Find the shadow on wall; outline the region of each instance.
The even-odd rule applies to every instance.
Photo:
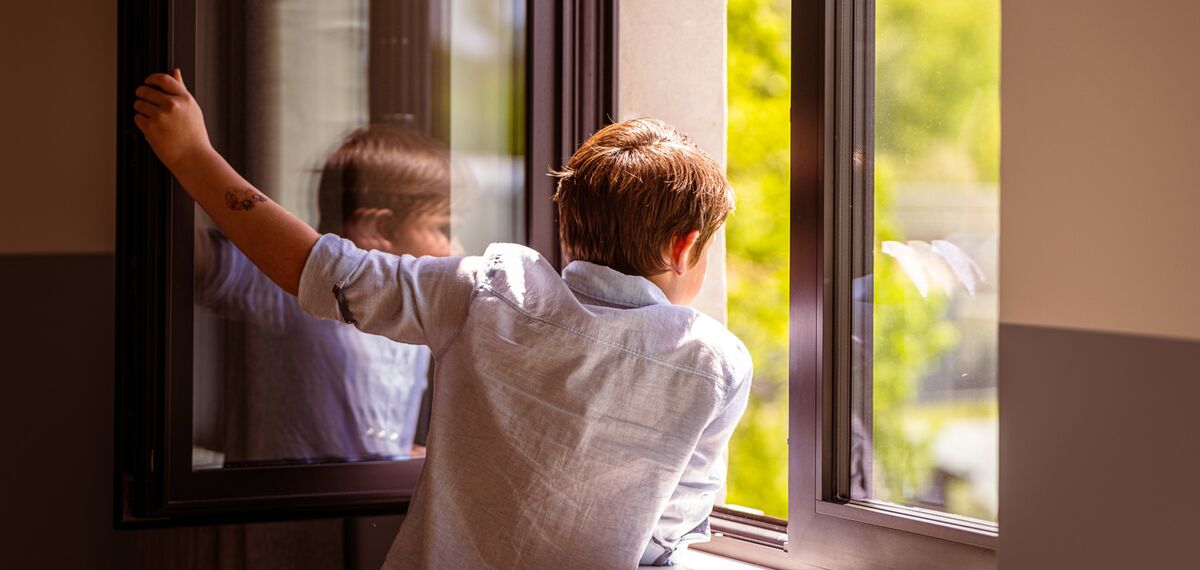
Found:
[[[9,300],[5,328],[0,335],[0,431],[8,447],[2,479],[6,500],[0,545],[0,568],[157,568],[234,569],[317,568],[375,569],[381,565],[402,517],[335,519],[130,531],[113,529],[113,508],[114,272],[112,255],[0,255],[0,298]]]

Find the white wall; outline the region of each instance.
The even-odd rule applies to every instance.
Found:
[[[637,0],[621,2],[619,10],[619,67],[618,120],[654,116],[672,125],[685,134],[723,166],[726,162],[726,2],[722,0]],[[725,240],[723,229],[713,240],[705,287],[693,306],[724,323],[726,319]]]
[[[1200,339],[1200,252],[1200,62],[1200,3],[1187,0],[1056,0],[1046,1],[1008,0],[1003,3],[1002,88],[1001,320],[1005,322]]]

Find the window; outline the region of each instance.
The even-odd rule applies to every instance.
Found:
[[[726,224],[728,326],[747,346],[755,364],[752,391],[745,415],[731,441],[726,503],[732,508],[782,519],[788,518],[787,452],[789,350],[788,346],[789,252],[789,134],[787,129],[790,90],[791,37],[789,0],[731,0],[728,4],[727,76],[728,92],[728,147],[727,172],[736,193],[737,208]]]
[[[512,0],[455,2],[369,3],[365,0],[245,3],[231,1],[198,3],[196,15],[196,71],[188,80],[208,118],[213,145],[262,191],[320,231],[337,233],[365,247],[415,255],[481,254],[488,243],[518,241],[523,235],[523,150],[519,130],[522,76],[523,5]],[[192,466],[196,469],[365,461],[403,461],[424,454],[423,400],[429,383],[431,359],[428,349],[397,343],[306,315],[294,298],[275,286],[226,240],[197,205],[194,259]]]
[[[862,219],[852,221],[852,232],[862,231],[861,268],[850,268],[853,278],[849,313],[851,338],[865,340],[850,353],[851,413],[861,413],[861,421],[852,420],[852,444],[864,450],[859,462],[852,457],[850,498],[901,504],[987,521],[996,521],[998,496],[996,367],[999,128],[999,0],[944,1],[875,0],[873,96],[868,92],[873,150],[868,157]]]
[[[714,528],[726,534],[703,548],[774,564],[871,565],[877,553],[904,551],[911,566],[976,567],[994,562],[994,507],[989,510],[987,457],[964,467],[959,451],[994,437],[994,255],[997,113],[998,0],[831,0],[825,1],[729,0],[730,174],[742,201],[729,226],[730,327],[746,340],[756,360],[755,395],[732,449],[728,506],[714,517]],[[130,90],[148,73],[177,63],[192,77],[206,107],[226,105],[216,139],[270,193],[317,225],[322,210],[313,172],[342,133],[367,124],[395,123],[443,141],[458,165],[451,189],[472,194],[469,202],[452,202],[449,231],[469,253],[490,239],[522,240],[558,261],[551,178],[544,176],[615,111],[615,2],[482,1],[476,10],[433,0],[401,4],[353,0],[289,4],[287,9],[257,13],[246,4],[161,0],[145,11],[122,2],[121,88]],[[235,457],[216,434],[228,427],[227,369],[197,369],[196,350],[241,350],[227,339],[247,334],[194,307],[193,283],[193,230],[204,221],[128,130],[121,138],[118,345],[120,395],[118,469],[124,488],[120,521],[262,518],[402,509],[421,466],[411,445],[383,452]],[[222,58],[229,21],[249,26],[236,42],[262,42],[270,49],[237,48],[247,61]],[[271,78],[253,98],[232,88],[255,69]],[[420,443],[417,426],[410,433],[386,427],[383,440]],[[495,111],[475,121],[467,114],[483,104]],[[120,104],[120,124],[130,124],[128,104]]]
[[[999,130],[999,0],[834,0],[827,2],[729,1],[729,172],[739,196],[739,208],[728,224],[729,325],[749,346],[757,367],[751,405],[731,445],[728,506],[714,514],[714,527],[726,534],[701,548],[774,566],[805,562],[826,566],[987,567],[994,564],[997,492],[996,315]]]
[[[118,525],[171,524],[403,511],[422,466],[422,396],[427,384],[428,354],[364,334],[342,339],[343,330],[298,334],[338,323],[312,321],[229,245],[163,170],[132,124],[133,91],[149,73],[179,67],[204,109],[213,144],[256,186],[321,231],[347,234],[386,226],[378,210],[422,216],[441,252],[477,254],[491,241],[525,242],[558,261],[548,170],[562,164],[571,150],[615,113],[615,3],[594,1],[490,0],[196,2],[189,0],[120,3],[118,189],[117,434]],[[437,165],[438,179],[410,185],[437,196],[391,197],[386,205],[347,201],[358,182],[347,182],[341,152],[361,142],[374,151],[396,145]],[[383,194],[395,169],[377,176],[360,167],[354,176],[369,178],[369,199]],[[394,246],[408,238],[389,234]]]

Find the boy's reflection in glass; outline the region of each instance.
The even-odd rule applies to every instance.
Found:
[[[413,444],[430,362],[428,347],[395,343],[340,322],[313,318],[299,308],[297,299],[277,287],[216,230],[196,234],[196,302],[244,324],[244,386],[234,387],[244,409],[242,422],[227,422],[225,463],[396,459],[423,455],[423,447]],[[319,184],[320,231],[340,234],[362,248],[401,254],[445,256],[452,252],[449,235],[451,169],[447,150],[433,138],[396,125],[373,125],[353,131],[327,160]]]

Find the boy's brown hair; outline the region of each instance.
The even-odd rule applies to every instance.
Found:
[[[560,239],[565,257],[608,266],[625,274],[647,276],[658,274],[671,268],[665,253],[672,237],[682,237],[694,230],[699,230],[691,263],[697,263],[701,252],[735,206],[732,190],[719,165],[686,137],[661,120],[643,118],[612,124],[595,133],[575,152],[561,171],[553,173],[559,180],[554,199],[558,206]]]
[[[318,192],[319,230],[323,233],[342,233],[343,224],[359,208],[381,208],[393,211],[393,223],[399,224],[419,214],[435,214],[448,213],[450,209],[452,168],[448,148],[438,140],[419,131],[393,124],[373,124],[355,130],[345,137],[341,145],[327,158],[321,173]]]

